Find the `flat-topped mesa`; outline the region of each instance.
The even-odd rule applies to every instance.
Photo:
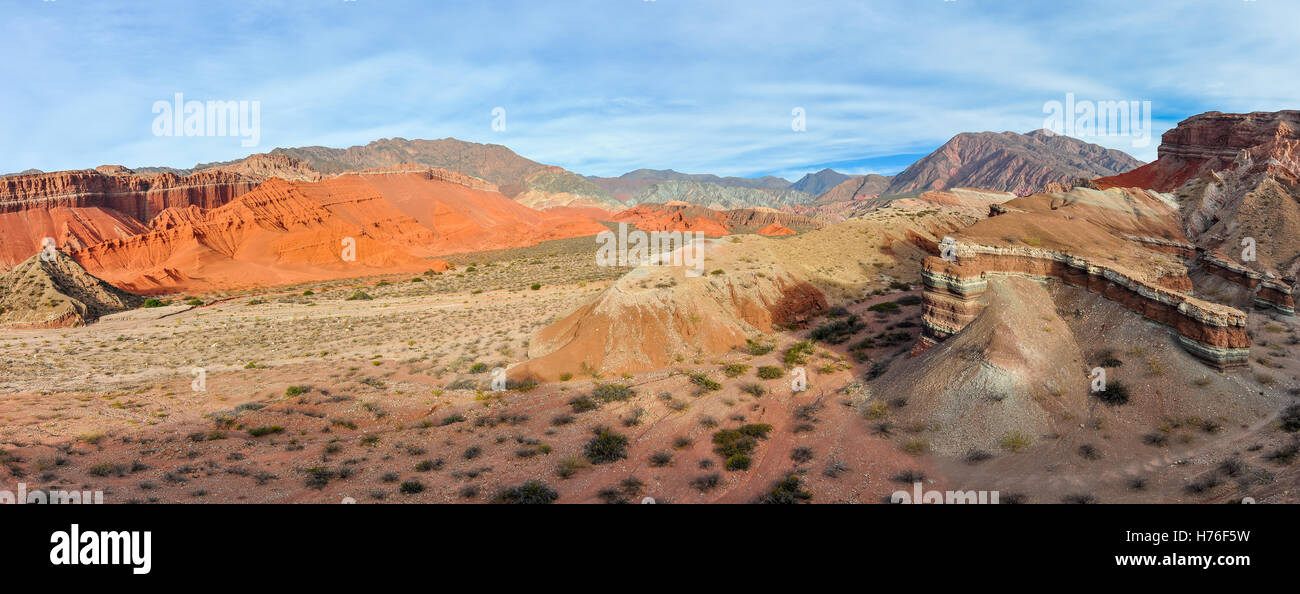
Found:
[[[1043,281],[1055,280],[1091,291],[1144,317],[1169,327],[1177,332],[1179,341],[1191,354],[1219,369],[1244,365],[1249,355],[1250,340],[1246,332],[1246,314],[1233,308],[1197,299],[1178,286],[1159,286],[1089,260],[1051,250],[1019,247],[996,247],[960,243],[955,249],[955,262],[932,256],[925,260],[922,275],[925,286],[923,310],[923,334],[912,354],[918,353],[960,331],[976,317],[983,307],[980,297],[987,287],[987,278],[998,276],[1018,276]]]

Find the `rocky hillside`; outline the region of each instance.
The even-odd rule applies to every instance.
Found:
[[[791,184],[788,180],[773,176],[767,176],[756,178],[732,177],[722,177],[710,174],[686,174],[671,169],[665,170],[639,169],[624,174],[618,177],[609,177],[587,176],[588,180],[600,187],[621,202],[631,205],[633,196],[648,187],[659,183],[672,181],[704,183],[727,187],[779,190],[790,188]]]
[[[814,200],[815,196],[809,193],[788,189],[779,189],[725,186],[714,183],[687,181],[666,181],[647,186],[630,197],[627,201],[629,205],[648,203],[665,203],[675,201],[687,202],[715,209],[730,209],[760,206],[779,209],[783,207],[807,203]]]
[[[1181,207],[1183,231],[1198,248],[1215,253],[1214,257],[1248,269],[1257,278],[1245,280],[1251,283],[1272,279],[1294,285],[1300,262],[1300,206],[1300,110],[1268,113],[1230,114],[1211,112],[1191,117],[1163,135],[1157,161],[1130,172],[1094,181],[1100,187],[1140,187],[1175,193]],[[1250,259],[1242,243],[1249,238],[1255,245],[1254,259]]]
[[[1066,183],[1078,178],[1092,178],[1118,174],[1142,166],[1141,162],[1122,152],[1042,130],[1026,134],[982,132],[959,134],[931,154],[921,159],[893,178],[883,194],[896,195],[926,190],[969,187],[1027,195],[1041,190],[1051,183]]]
[[[784,235],[823,227],[822,223],[810,217],[783,212],[768,208],[743,208],[722,211],[679,201],[662,204],[641,204],[616,214],[609,220],[633,224],[639,229],[649,231],[690,231],[716,237],[737,233],[756,233],[768,235]]]
[[[53,258],[43,259],[39,253],[23,262],[13,269],[0,275],[0,327],[21,328],[45,328],[79,326],[92,322],[105,315],[140,306],[143,299],[119,290],[91,275],[74,260],[65,254],[56,251]]]
[[[397,272],[420,272],[445,268],[447,264],[429,258],[445,254],[531,245],[542,241],[597,234],[607,228],[586,217],[556,215],[532,210],[496,192],[455,182],[463,176],[450,171],[397,169],[366,171],[310,182],[290,182],[274,178],[219,208],[206,210],[193,207],[169,209],[154,219],[148,232],[100,243],[72,253],[77,260],[97,275],[118,286],[145,293],[249,287]],[[354,259],[343,259],[344,240],[355,240]]]
[[[991,278],[1005,276],[1054,279],[1094,292],[1172,330],[1180,344],[1191,354],[1218,368],[1245,364],[1251,341],[1245,330],[1246,316],[1242,311],[1194,296],[1187,264],[1197,253],[1179,231],[1177,210],[1170,197],[1149,191],[1113,189],[1102,191],[1076,187],[1067,194],[1041,194],[1013,200],[991,208],[997,214],[954,234],[957,244],[951,260],[934,257],[925,260],[925,333],[918,345],[918,352],[963,330],[985,305],[981,298]]]
[[[39,250],[44,238],[51,237],[61,249],[74,250],[105,241],[127,237],[143,232],[154,217],[168,208],[215,208],[254,188],[261,180],[242,173],[216,170],[180,176],[170,173],[139,175],[123,168],[105,166],[99,170],[84,170],[0,177],[0,269],[15,265]]]
[[[511,198],[527,193],[532,204],[561,202],[557,197],[545,195],[567,194],[579,203],[574,206],[617,206],[606,192],[582,177],[561,168],[545,165],[522,157],[502,145],[472,143],[451,138],[432,140],[394,138],[375,141],[366,145],[339,149],[318,146],[274,149],[271,154],[291,156],[304,162],[317,171],[328,174],[371,168],[384,168],[407,164],[415,164],[463,173],[496,184],[502,193]],[[564,206],[570,203],[549,205]]]

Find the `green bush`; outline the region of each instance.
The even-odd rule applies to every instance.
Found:
[[[806,364],[808,356],[815,352],[815,347],[810,341],[801,341],[791,346],[785,351],[783,359],[786,365],[790,366]]]
[[[166,306],[170,302],[151,297],[145,300],[143,304],[143,308],[156,308]]]
[[[584,456],[594,464],[610,463],[627,457],[626,450],[629,441],[626,436],[618,434],[607,428],[597,428],[595,431],[596,435],[584,445]]]
[[[757,376],[762,379],[777,379],[784,376],[784,372],[781,368],[773,366],[760,366],[757,371]]]
[[[249,434],[253,437],[259,437],[271,434],[283,433],[284,427],[278,426],[267,426],[257,427],[249,430]]]
[[[424,491],[426,487],[423,483],[413,480],[405,481],[400,485],[399,489],[402,494],[416,494]]]
[[[518,486],[504,489],[497,493],[493,500],[494,504],[551,504],[559,498],[559,494],[548,486],[545,482],[533,479]]]

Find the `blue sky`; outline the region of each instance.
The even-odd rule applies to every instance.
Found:
[[[503,144],[524,156],[590,175],[615,175],[642,167],[724,175],[779,175],[792,179],[827,165],[851,173],[893,173],[963,131],[1027,131],[1044,127],[1044,105],[1072,93],[1080,100],[1150,101],[1154,112],[1152,143],[1142,149],[1128,137],[1085,137],[1151,161],[1162,132],[1195,112],[1300,109],[1300,3],[1295,0],[1090,0],[1040,2],[1000,0],[738,0],[356,1],[5,0],[0,27],[0,112],[0,172],[85,168],[101,164],[191,166],[286,146],[348,146],[386,137],[443,138]],[[251,150],[232,137],[154,136],[152,106],[180,92],[188,99],[260,101],[260,144]],[[506,109],[505,131],[492,130],[494,107]],[[806,131],[792,131],[793,109],[806,112]]]

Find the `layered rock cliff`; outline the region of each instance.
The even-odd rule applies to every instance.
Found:
[[[955,235],[954,244],[943,256],[928,258],[924,264],[925,302],[923,316],[924,333],[914,352],[920,352],[963,329],[983,308],[982,296],[990,278],[1009,276],[1060,282],[1089,290],[1176,331],[1178,342],[1194,355],[1219,369],[1245,363],[1251,342],[1245,330],[1246,314],[1236,309],[1196,298],[1186,265],[1198,252],[1177,230],[1177,213],[1167,195],[1133,190],[1096,190],[1076,188],[1065,194],[1042,194],[1014,200],[993,209],[993,216]]]
[[[1099,187],[1144,187],[1174,194],[1180,205],[1183,231],[1204,254],[1205,269],[1252,290],[1256,303],[1288,314],[1294,310],[1293,293],[1300,263],[1300,206],[1300,110],[1238,114],[1211,112],[1190,117],[1162,136],[1158,161],[1124,174],[1093,181]]]

